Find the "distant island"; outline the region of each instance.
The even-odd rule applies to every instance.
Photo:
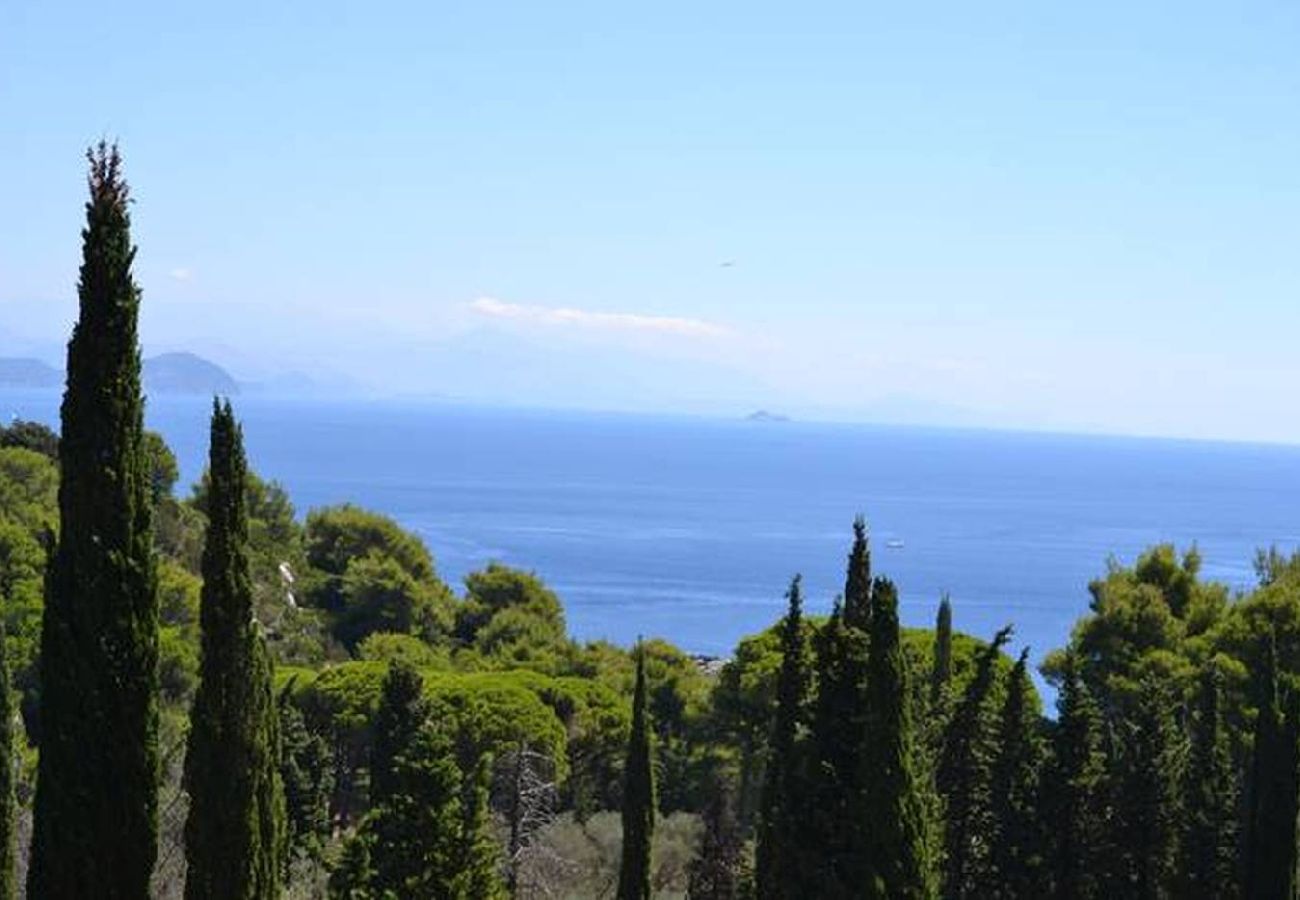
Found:
[[[152,394],[193,394],[233,396],[240,392],[240,384],[227,371],[217,364],[191,353],[179,352],[160,354],[143,360],[143,379],[145,390]],[[0,358],[0,388],[60,388],[65,383],[63,370],[36,358]]]
[[[788,416],[761,409],[750,414],[746,417],[746,421],[753,422],[778,422],[782,423],[791,421]]]

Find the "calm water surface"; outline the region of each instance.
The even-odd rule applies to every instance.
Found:
[[[780,615],[790,575],[803,572],[809,610],[825,611],[840,588],[853,515],[862,511],[873,529],[874,569],[899,583],[905,623],[929,624],[941,591],[952,593],[957,627],[985,637],[1005,622],[1015,622],[1017,643],[1032,645],[1035,657],[1063,642],[1088,601],[1086,586],[1112,554],[1127,562],[1151,542],[1199,543],[1206,574],[1242,588],[1251,584],[1254,548],[1275,543],[1288,550],[1300,543],[1300,448],[1270,446],[973,431],[508,411],[428,404],[292,403],[237,397],[251,462],[260,474],[285,483],[299,510],[348,500],[389,513],[428,541],[443,577],[453,582],[492,559],[535,570],[563,596],[574,635],[630,642],[639,634],[664,636],[692,651],[719,654]],[[149,402],[149,421],[176,448],[187,483],[196,477],[205,458],[208,406],[202,399],[166,397]],[[53,422],[59,398],[51,393],[0,395],[5,418],[14,413]]]

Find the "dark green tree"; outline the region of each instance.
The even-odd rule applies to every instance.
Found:
[[[781,662],[776,685],[776,714],[773,724],[761,801],[756,851],[756,889],[759,896],[776,900],[803,896],[803,888],[800,861],[807,796],[801,761],[801,738],[806,726],[806,708],[809,678],[802,613],[801,578],[796,574],[787,593],[788,611],[781,625]]]
[[[916,768],[920,752],[909,703],[908,666],[900,641],[897,592],[892,582],[880,577],[873,583],[868,654],[868,736],[863,752],[869,822],[867,863],[871,877],[863,886],[865,895],[872,898],[930,898],[936,894],[936,871],[921,775]]]
[[[1182,860],[1179,867],[1186,881],[1184,895],[1216,900],[1238,896],[1237,863],[1239,790],[1222,709],[1223,675],[1219,666],[1212,660],[1202,671],[1197,695],[1195,717],[1192,723],[1190,756],[1184,779],[1185,829],[1181,848]]]
[[[424,722],[393,757],[383,804],[373,809],[362,826],[373,871],[369,890],[377,897],[424,898],[431,900],[460,900],[464,897],[463,846],[462,778],[450,739],[433,722]]]
[[[949,596],[945,593],[941,598],[936,617],[933,660],[930,678],[930,690],[929,697],[931,711],[940,709],[952,676],[952,609]]]
[[[418,671],[408,662],[398,659],[391,661],[381,687],[381,695],[374,719],[374,736],[371,751],[370,780],[370,804],[373,809],[388,803],[397,789],[397,757],[408,748],[429,716],[428,704],[423,694],[423,680]]]
[[[1100,896],[1102,862],[1100,850],[1105,834],[1105,813],[1102,795],[1105,781],[1105,757],[1101,748],[1101,717],[1097,706],[1079,674],[1077,662],[1071,657],[1067,660],[1058,698],[1058,719],[1053,744],[1054,756],[1049,778],[1051,787],[1047,807],[1052,836],[1050,867],[1053,896],[1069,900],[1088,900]]]
[[[303,714],[293,702],[289,688],[285,688],[279,698],[281,741],[281,779],[284,786],[286,809],[287,842],[289,856],[304,855],[310,858],[318,858],[331,833],[330,800],[334,785],[334,756],[330,743],[325,737],[310,730]]]
[[[703,811],[703,827],[698,853],[690,868],[687,891],[688,900],[739,900],[746,895],[749,880],[745,862],[744,838],[736,810],[736,789],[733,777],[720,771],[712,780],[707,802]]]
[[[1045,824],[1040,818],[1040,782],[1045,751],[1039,729],[1028,670],[1028,649],[1021,653],[1010,674],[998,726],[998,745],[992,773],[992,830],[989,879],[983,886],[983,896],[1018,900],[1046,896],[1044,869]]]
[[[636,675],[632,711],[632,720],[625,763],[622,805],[622,849],[617,896],[620,900],[649,900],[651,893],[651,851],[655,819],[655,790],[650,731],[647,709],[647,691],[643,648],[638,644],[636,652]]]
[[[969,681],[949,723],[937,773],[938,788],[946,803],[945,844],[946,848],[945,895],[954,898],[978,896],[990,881],[989,837],[993,828],[992,768],[996,751],[996,733],[991,700],[1001,649],[1011,637],[1011,626],[1000,630],[978,656],[974,675]]]
[[[844,620],[847,625],[865,632],[869,628],[871,597],[871,564],[868,532],[865,520],[862,516],[858,516],[853,523],[854,538],[849,557],[844,599]]]
[[[191,801],[185,827],[186,897],[192,899],[277,898],[285,857],[285,804],[281,779],[278,713],[272,687],[272,665],[254,613],[248,546],[248,518],[245,503],[246,462],[241,431],[229,403],[214,402],[210,438],[208,523],[201,567],[203,576],[200,604],[201,644],[200,683],[191,709],[184,781]]]
[[[14,707],[6,649],[6,634],[3,617],[0,617],[0,900],[11,900],[17,896],[17,879],[15,855],[16,843],[16,817],[14,731],[16,711]]]
[[[60,443],[59,532],[50,563],[41,638],[40,753],[28,895],[37,898],[146,898],[157,853],[159,607],[151,528],[150,472],[144,450],[137,322],[140,294],[131,273],[135,252],[130,236],[129,193],[117,148],[102,143],[89,153],[89,188],[79,285],[79,318],[69,345]]]
[[[460,877],[462,897],[466,900],[502,900],[506,895],[501,873],[499,848],[492,834],[492,824],[489,800],[492,766],[492,756],[483,753],[478,759],[474,771],[464,778],[462,797],[463,819],[461,841]]]
[[[1178,803],[1182,764],[1185,755],[1173,719],[1175,701],[1164,684],[1154,677],[1146,677],[1141,683],[1135,710],[1119,726],[1122,744],[1115,802],[1116,836],[1114,862],[1120,866],[1121,878],[1113,887],[1125,896],[1156,899],[1173,896],[1179,818]]]
[[[1276,653],[1271,642],[1259,691],[1259,712],[1255,723],[1247,839],[1245,852],[1244,896],[1249,900],[1271,900],[1296,897],[1297,883],[1297,810],[1298,802],[1297,717],[1295,713],[1284,717],[1276,666]]]

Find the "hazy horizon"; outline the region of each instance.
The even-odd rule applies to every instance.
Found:
[[[146,2],[104,17],[87,4],[10,7],[0,13],[0,156],[10,214],[0,221],[0,354],[58,360],[74,315],[85,145],[104,136],[120,140],[137,203],[133,210],[145,351],[191,350],[254,382],[294,373],[383,395],[441,395],[481,403],[727,416],[763,408],[800,418],[1300,442],[1292,388],[1300,377],[1290,338],[1300,323],[1300,229],[1298,9],[1279,4],[1032,9],[1012,5],[881,10],[834,3],[783,11],[728,4],[629,9],[323,4],[291,10],[238,2],[199,11]]]

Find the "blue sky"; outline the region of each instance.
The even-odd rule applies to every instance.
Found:
[[[115,4],[15,0],[0,7],[0,353],[54,356],[74,313],[84,145],[104,135],[121,139],[133,188],[147,350],[197,349],[250,379],[291,371],[384,392],[435,393],[484,401],[734,414],[761,406],[806,416],[1300,441],[1300,114],[1300,7],[1293,3],[731,4],[340,3]]]

